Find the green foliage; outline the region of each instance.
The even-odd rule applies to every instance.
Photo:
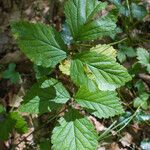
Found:
[[[146,110],[148,107],[148,101],[147,101],[149,97],[149,94],[145,93],[142,93],[141,95],[134,100],[134,107],[136,108],[140,107]]]
[[[37,65],[41,65],[44,67],[55,67],[59,62],[65,58],[66,58],[66,49],[67,49],[59,33],[53,28],[52,27],[41,24],[40,23],[36,24],[23,21],[19,21],[21,22],[15,22],[11,24],[13,34],[17,41],[20,48],[22,52],[26,54],[27,57]]]
[[[142,48],[138,48],[137,51],[137,58],[139,61],[139,63],[146,67],[147,70],[150,74],[150,53],[144,49]]]
[[[49,79],[51,80],[45,80],[45,81],[34,84],[28,92],[27,92],[23,102],[19,109],[22,112],[27,112],[33,114],[42,114],[46,112],[49,112],[53,110],[58,109],[61,105],[61,104],[65,103],[69,100],[70,96],[69,94],[61,83],[54,79]]]
[[[73,150],[71,149],[78,150],[85,150],[87,149],[92,150],[96,150],[96,149],[98,146],[98,141],[97,143],[98,137],[98,136],[95,130],[94,131],[94,127],[86,118],[79,114],[79,112],[75,110],[70,110],[65,116],[59,119],[59,125],[54,128],[52,138],[53,149],[58,150]]]
[[[0,113],[0,140],[8,140],[9,135],[13,130],[14,129],[19,133],[26,133],[28,129],[27,124],[27,123],[21,115],[17,112],[13,112],[7,113],[3,111],[3,114]],[[3,109],[4,111],[4,108]]]
[[[77,41],[82,41],[96,39],[96,38],[108,35],[114,30],[116,26],[115,23],[117,21],[115,16],[111,14],[109,14],[100,18],[93,18],[95,17],[97,13],[106,8],[107,4],[105,3],[99,2],[96,0],[91,1],[91,0],[71,0],[65,3],[65,13],[70,30],[74,40]]]
[[[83,116],[78,112],[81,110],[75,110],[73,106],[77,103],[89,113],[99,118],[109,118],[124,112],[123,108],[115,90],[131,80],[131,76],[128,74],[127,69],[118,63],[116,59],[116,51],[110,44],[99,44],[96,46],[82,49],[81,46],[85,41],[94,40],[106,36],[110,36],[115,33],[117,17],[116,13],[114,10],[105,15],[99,16],[99,13],[106,8],[107,4],[94,0],[68,0],[65,5],[65,12],[67,24],[65,28],[61,32],[63,38],[61,38],[60,34],[52,27],[37,23],[35,24],[22,21],[12,23],[11,27],[14,35],[22,52],[36,65],[35,70],[38,81],[27,91],[23,101],[19,108],[19,111],[31,114],[37,114],[39,115],[53,111],[59,112],[64,106],[68,111],[64,116],[59,119],[59,125],[54,128],[51,139],[53,150],[87,150],[85,149],[96,150],[98,145],[98,136],[91,122],[88,121],[87,117]],[[23,123],[16,121],[15,128],[20,128]],[[11,115],[16,118],[16,113]],[[69,50],[65,44],[69,45]],[[51,76],[54,78],[51,78],[44,78]],[[127,55],[131,55],[129,51]],[[63,80],[62,83],[58,80]]]
[[[105,90],[103,91],[110,90],[114,90],[119,87],[123,85],[131,79],[130,75],[128,74],[126,69],[122,66],[118,64],[115,60],[107,56],[100,53],[98,53],[91,51],[93,52],[87,52],[81,53],[76,55],[71,63],[71,77],[74,82],[75,83],[79,86],[82,85],[87,87],[88,85],[88,89],[92,89],[91,86],[95,84],[97,85],[100,90]]]
[[[20,75],[18,71],[17,73],[15,70],[16,66],[16,64],[12,63],[10,65],[9,63],[8,69],[2,72],[2,77],[5,79],[10,79],[11,83],[12,83],[16,84],[19,80],[20,79]]]
[[[128,47],[123,45],[119,45],[119,52],[117,53],[117,57],[118,59],[121,63],[125,61],[128,56],[130,58],[131,56],[131,58],[136,56],[136,52],[135,51],[132,47]]]
[[[121,114],[124,112],[120,102],[119,103],[119,99],[117,97],[115,92],[103,91],[98,90],[94,92],[90,92],[90,91],[84,88],[80,88],[75,97],[75,100],[83,107],[87,109],[87,111],[88,111],[94,115],[99,118],[105,118],[112,117],[116,115]]]

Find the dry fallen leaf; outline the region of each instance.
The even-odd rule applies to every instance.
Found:
[[[104,131],[105,129],[104,125],[102,124],[98,121],[97,120],[97,119],[92,116],[89,116],[88,119],[93,123],[95,127],[98,132]]]
[[[123,137],[119,140],[124,147],[130,147],[131,143],[132,143],[133,137],[127,132],[126,131],[124,136],[125,137]]]

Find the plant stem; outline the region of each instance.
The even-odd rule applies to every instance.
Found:
[[[108,44],[111,46],[115,45],[119,43],[121,43],[126,40],[127,40],[127,37],[119,41]]]

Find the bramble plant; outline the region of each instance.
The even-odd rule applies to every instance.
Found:
[[[53,27],[38,23],[31,23],[24,21],[15,22],[11,24],[13,34],[21,50],[37,67],[48,68],[52,78],[38,78],[38,82],[33,85],[27,92],[19,109],[20,112],[26,112],[30,114],[36,114],[41,115],[48,112],[56,111],[58,115],[63,111],[65,111],[65,115],[58,120],[58,124],[52,131],[51,143],[53,144],[52,148],[55,150],[96,150],[98,146],[98,141],[99,137],[92,123],[87,118],[88,113],[99,118],[109,118],[123,113],[124,111],[120,101],[117,95],[116,89],[125,85],[125,83],[131,80],[131,77],[125,68],[116,61],[116,50],[109,44],[101,44],[90,47],[87,43],[87,41],[93,42],[92,41],[105,36],[110,36],[116,28],[117,16],[113,10],[100,16],[99,13],[107,7],[107,3],[94,0],[70,0],[65,3],[65,13],[67,25],[68,25],[71,37],[69,42],[64,41],[60,33],[56,31]],[[81,114],[79,109],[77,109],[76,104],[79,104],[86,113],[86,115]],[[70,85],[69,87],[65,85],[66,81]],[[64,83],[62,76],[66,79]]]

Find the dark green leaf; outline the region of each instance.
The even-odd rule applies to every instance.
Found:
[[[116,23],[116,19],[115,15],[109,14],[100,18],[95,18],[96,14],[105,8],[107,4],[105,3],[99,2],[96,0],[71,0],[65,3],[65,13],[70,30],[73,37],[75,41],[80,41],[96,39],[96,38],[108,35],[114,30],[116,26],[115,21]]]
[[[65,52],[67,48],[64,43],[61,37],[57,31],[56,33],[56,30],[50,26],[45,26],[47,25],[37,23],[37,24],[26,22],[16,22],[11,25],[14,36],[16,38],[20,48],[22,52],[26,54],[27,57],[37,65],[40,65],[44,67],[52,67],[52,68],[62,60],[66,58],[66,52]]]
[[[11,82],[15,84],[16,83],[19,81],[20,77],[20,76],[19,72],[17,72],[15,71],[16,65],[17,64],[12,63],[10,65],[9,63],[8,69],[2,72],[2,77],[5,79],[10,79]]]

